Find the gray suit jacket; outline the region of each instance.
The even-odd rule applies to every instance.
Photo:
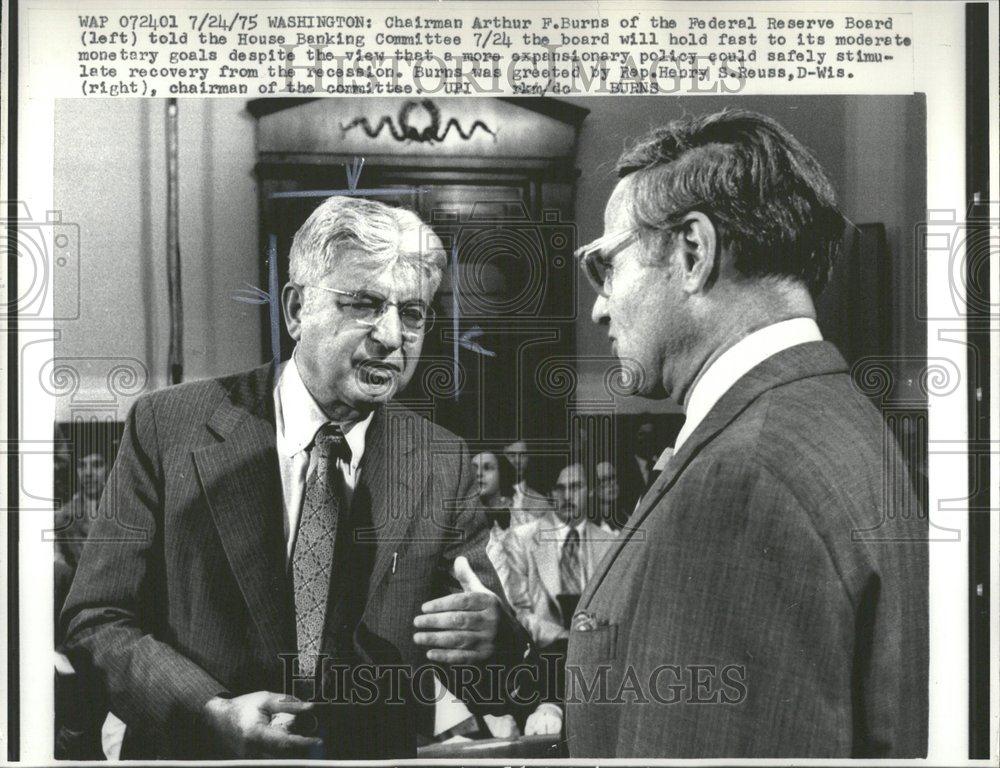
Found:
[[[248,373],[173,387],[139,398],[129,415],[120,450],[63,614],[68,654],[78,670],[106,690],[113,710],[129,727],[125,748],[128,757],[220,756],[198,726],[203,703],[220,692],[285,691],[287,667],[280,656],[296,652],[293,593],[285,556],[281,483],[277,460],[270,365]],[[462,503],[471,496],[468,451],[463,441],[407,409],[390,405],[378,408],[369,429],[351,514],[363,511],[352,562],[344,565],[342,599],[327,610],[327,639],[346,663],[413,667],[426,662],[424,651],[412,643],[412,620],[423,602],[458,588],[449,575],[452,560],[466,554],[488,588],[503,594],[483,547],[488,535],[485,518]],[[404,705],[385,703],[394,693],[381,687],[375,705],[342,707],[333,719],[339,728],[332,757],[413,757],[417,730],[424,730],[433,709],[429,697],[403,686]],[[522,662],[529,641],[510,613],[504,619],[496,662]],[[429,673],[418,680],[420,691],[434,684]]]
[[[843,359],[831,344],[816,342],[790,348],[757,365],[726,393],[675,455],[643,500],[582,597],[567,651],[567,742],[572,757],[895,757],[926,755],[928,710],[927,527],[925,512],[916,507],[902,459],[877,410],[853,387]],[[601,698],[619,702],[619,707],[598,704]]]

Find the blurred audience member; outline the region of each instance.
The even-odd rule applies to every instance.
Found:
[[[103,759],[104,755],[101,745],[101,724],[107,710],[91,695],[84,695],[79,680],[68,660],[60,653],[63,637],[58,618],[76,571],[78,562],[92,522],[97,517],[98,505],[107,480],[107,463],[103,453],[92,451],[80,456],[76,463],[77,490],[72,499],[56,511],[53,533],[54,547],[54,591],[56,663],[55,678],[55,758],[66,760],[84,760]]]
[[[480,506],[488,512],[505,512],[507,520],[502,527],[507,528],[509,524],[510,509],[514,490],[515,471],[511,463],[495,452],[485,451],[473,456],[472,463],[476,484],[475,486]],[[490,515],[491,521],[496,522],[496,515]]]
[[[593,502],[590,519],[598,525],[604,524],[613,530],[620,530],[624,525],[631,510],[622,507],[620,500],[621,495],[615,467],[610,461],[600,461],[595,468],[594,479]]]
[[[55,544],[56,574],[55,593],[57,615],[60,610],[67,594],[92,522],[97,516],[99,502],[105,486],[107,477],[107,461],[102,453],[94,451],[79,457],[76,463],[77,490],[74,496],[55,513],[55,524],[53,535]]]
[[[70,432],[70,424],[64,423],[57,423],[54,430],[53,443],[54,450],[53,455],[53,497],[61,505],[67,501],[73,493],[75,472],[73,458],[69,452],[65,450],[65,446],[72,444],[72,438]]]
[[[624,450],[620,455],[616,465],[619,490],[619,506],[626,512],[626,516],[632,512],[637,502],[650,485],[655,463],[660,452],[658,449],[655,425],[647,419],[640,422],[632,440],[625,441]]]
[[[490,523],[490,535],[486,551],[492,562],[505,591],[509,592],[510,570],[509,540],[511,525],[511,502],[515,474],[514,467],[502,456],[492,451],[484,451],[472,457],[471,462],[475,480],[475,488],[479,507],[484,511]]]
[[[505,447],[504,454],[515,470],[515,480],[511,507],[512,521],[515,526],[529,523],[547,511],[551,505],[543,490],[536,487],[529,482],[530,472],[535,461],[529,457],[527,443],[522,440],[518,440]]]
[[[649,421],[645,421],[640,424],[636,434],[635,453],[634,457],[644,485],[643,491],[650,486],[652,469],[658,455],[655,436],[655,425]]]
[[[486,550],[505,590],[510,577],[509,560],[507,545],[511,522],[510,508],[515,476],[514,467],[504,457],[493,451],[483,451],[472,457],[471,462],[478,505],[485,513],[490,523],[490,535]],[[460,721],[457,726],[450,727],[442,736],[458,735],[469,737],[491,736],[495,738],[510,738],[520,736],[520,731],[513,715],[484,715],[481,725],[464,704],[450,692],[437,705],[436,717],[442,717],[442,709],[446,709],[449,714],[443,715]]]
[[[558,703],[569,625],[581,593],[616,535],[606,525],[598,525],[587,519],[589,490],[583,466],[575,462],[563,468],[552,489],[552,509],[529,525],[516,528],[510,538],[511,574],[514,580],[509,589],[510,601],[523,625],[528,629],[539,648],[545,653],[556,656],[556,680],[549,680],[548,701],[540,705],[526,723],[525,733],[556,733],[561,728],[562,716]]]

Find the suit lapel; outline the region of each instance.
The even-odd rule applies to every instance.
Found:
[[[536,563],[540,581],[551,603],[558,607],[557,595],[561,592],[560,552],[559,541],[561,525],[555,519],[553,514],[547,514],[539,524],[537,532]]]
[[[292,593],[286,569],[281,481],[277,458],[272,397],[273,371],[267,366],[237,381],[208,422],[208,427],[219,437],[219,442],[194,451],[194,459],[200,481],[230,566],[265,645],[274,654],[295,648]]]
[[[362,543],[375,541],[376,547],[368,594],[369,601],[394,560],[392,555],[401,553],[410,538],[409,532],[418,517],[416,506],[424,494],[426,480],[430,474],[430,467],[421,465],[422,459],[429,459],[430,453],[414,450],[422,437],[416,433],[422,428],[422,422],[417,415],[407,410],[389,405],[380,407],[375,414],[368,430],[355,503],[370,503],[371,527],[356,531],[358,541]]]
[[[720,399],[669,461],[656,481],[640,500],[634,512],[585,590],[580,602],[581,608],[586,607],[615,561],[627,545],[642,545],[645,541],[645,532],[640,526],[677,481],[684,470],[703,448],[713,440],[738,416],[763,393],[780,385],[815,376],[847,372],[847,366],[838,350],[829,342],[822,341],[802,344],[785,349],[762,362],[738,380]]]

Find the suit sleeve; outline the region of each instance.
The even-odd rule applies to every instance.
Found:
[[[645,528],[651,532],[648,558],[655,559],[637,596],[634,627],[626,641],[647,700],[643,705],[622,708],[618,754],[668,754],[674,757],[842,757],[851,753],[854,607],[839,573],[844,564],[835,562],[812,522],[811,514],[785,485],[765,469],[735,456],[707,459],[689,466],[670,495],[669,510]]]
[[[162,534],[163,480],[159,462],[155,420],[149,399],[139,399],[128,416],[120,450],[111,473],[60,621],[66,629],[66,651],[76,670],[107,693],[112,711],[127,724],[141,723],[144,730],[188,728],[197,721],[204,703],[225,689],[205,671],[158,636],[156,580],[162,569]]]

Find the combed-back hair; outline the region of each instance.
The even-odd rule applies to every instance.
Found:
[[[837,206],[835,192],[817,159],[796,139],[772,118],[751,111],[732,109],[706,115],[682,117],[650,132],[622,154],[616,167],[621,178],[633,176],[632,203],[636,223],[649,230],[671,231],[688,212],[699,211],[710,218],[719,233],[721,246],[731,254],[737,273],[747,277],[779,276],[800,280],[815,298],[823,290],[838,252],[845,221]]]
[[[295,234],[290,251],[289,271],[291,280],[303,285],[314,284],[330,272],[346,250],[362,251],[369,260],[387,265],[401,261],[421,270],[436,290],[446,264],[446,258],[439,239],[417,215],[405,209],[391,207],[380,202],[347,196],[332,196],[318,206]]]
[[[516,482],[516,473],[513,465],[504,455],[501,449],[491,448],[487,448],[475,455],[489,454],[493,456],[497,463],[498,469],[499,491],[502,496],[510,498],[514,495],[514,486]]]

